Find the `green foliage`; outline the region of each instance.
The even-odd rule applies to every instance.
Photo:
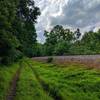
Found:
[[[62,100],[75,100],[73,99],[80,100],[99,100],[100,98],[100,71],[95,69],[90,69],[87,67],[83,65],[79,64],[75,64],[63,65],[63,69],[61,65],[58,65],[60,66],[53,64],[49,63],[35,62],[31,61],[33,60],[27,59],[26,58],[20,61],[22,62],[14,64],[13,64],[9,66],[0,65],[0,100],[5,100],[6,98],[7,92],[9,88],[9,84],[11,81],[16,72],[19,67],[19,63],[22,68],[21,70],[21,74],[20,74],[16,89],[16,95],[14,99],[17,100],[23,100],[21,99],[28,100],[34,100],[32,99],[39,100],[55,100],[53,99]],[[29,65],[30,63],[31,67]]]
[[[69,54],[69,49],[71,45],[70,42],[66,41],[62,40],[64,41],[60,41],[55,45],[54,54],[57,55],[64,55]]]
[[[0,1],[0,63],[6,64],[11,63],[22,57],[23,55],[28,56],[30,57],[34,55],[34,47],[36,44],[36,37],[37,37],[35,28],[34,24],[36,23],[37,16],[41,14],[40,13],[39,8],[35,6],[34,1],[30,0],[4,0]]]
[[[34,69],[36,70],[38,74],[41,78],[41,79],[44,83],[45,86],[43,87],[46,87],[49,92],[49,93],[53,95],[53,97],[58,97],[62,99],[60,100],[75,100],[73,99],[82,100],[99,100],[100,98],[100,88],[99,90],[100,84],[100,71],[98,71],[94,69],[90,69],[86,68],[86,66],[75,64],[71,64],[64,67],[63,68],[59,66],[55,65],[48,64],[36,62],[31,62],[31,65],[32,63]]]
[[[47,63],[51,63],[53,61],[53,57],[48,57],[47,62]]]
[[[18,8],[17,13],[16,19],[18,19],[14,21],[13,25],[16,37],[18,38],[21,44],[20,48],[19,48],[25,55],[30,57],[33,56],[34,56],[34,48],[36,44],[36,38],[37,36],[34,24],[36,23],[37,16],[41,14],[40,13],[39,8],[38,8],[34,5],[34,1],[30,0],[19,0],[19,4],[17,10]]]
[[[37,56],[45,56],[46,52],[45,50],[45,46],[44,45],[40,43],[36,43],[36,45],[34,47],[34,51],[33,52],[34,54],[32,55]]]
[[[0,100],[5,100],[6,98],[7,93],[9,86],[10,81],[11,83],[12,78],[15,74],[15,71],[16,73],[18,66],[19,68],[18,63],[15,64],[13,64],[9,66],[0,65]]]
[[[72,42],[72,40],[73,42],[75,38],[75,34],[68,29],[64,29],[61,25],[57,25],[49,32],[45,31],[44,36],[45,34],[46,40],[46,41],[44,45],[46,50],[45,49],[46,53],[45,51],[46,55],[54,55],[54,54],[58,55],[62,55],[66,53],[68,53],[68,51],[69,47]]]
[[[32,71],[30,67],[24,62],[23,61],[21,65],[24,66],[22,69],[19,81],[17,87],[18,85],[17,90],[17,92],[15,98],[15,100],[34,100],[32,99],[37,100],[52,100],[51,96],[50,98],[49,95],[45,93],[38,81]]]
[[[76,41],[73,45],[71,49],[73,48],[74,50],[74,54],[100,54],[100,37],[99,39],[100,32],[99,31],[97,32],[89,32],[85,33],[83,37],[80,41]],[[73,52],[72,49],[71,52]]]
[[[5,63],[5,64],[10,63],[16,59],[16,58],[13,57],[16,56],[17,48],[18,48],[20,44],[17,38],[13,35],[12,26],[12,22],[14,21],[16,14],[16,6],[15,1],[9,0],[2,0],[4,1],[0,1],[0,6],[1,4],[0,9],[0,54],[1,60],[0,62]]]
[[[64,29],[62,26],[58,25],[57,25],[49,32],[45,31],[44,36],[45,34],[46,40],[46,41],[44,45],[45,53],[43,54],[48,55],[74,55],[72,54],[76,55],[93,54],[100,54],[100,30],[99,30],[96,32],[91,32],[93,31],[87,32],[81,37],[83,38],[80,38],[81,36],[80,30],[78,28],[77,31],[73,32],[72,32],[68,29]]]

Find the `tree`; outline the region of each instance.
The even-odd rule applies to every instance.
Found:
[[[75,32],[76,36],[76,39],[79,39],[81,35],[79,27]]]
[[[17,51],[17,47],[18,48],[20,44],[18,40],[13,34],[14,32],[12,30],[12,24],[15,19],[16,13],[16,8],[17,6],[16,1],[10,0],[3,0],[1,1],[0,2],[0,61],[1,59],[0,63],[1,62],[6,64],[16,60],[18,57],[19,52]]]
[[[65,55],[71,53],[69,51],[71,44],[67,41],[61,40],[63,41],[59,41],[55,46],[53,54],[56,55]]]
[[[23,54],[27,56],[32,56],[33,54],[34,46],[36,42],[36,36],[37,38],[35,27],[36,20],[38,16],[39,14],[40,16],[40,12],[39,8],[34,5],[34,1],[30,0],[1,0],[0,3],[0,62],[7,64],[8,63],[15,61],[21,57],[22,55]]]
[[[17,9],[17,14],[15,22],[13,24],[16,37],[18,38],[21,44],[20,50],[26,55],[30,57],[33,56],[34,56],[34,50],[33,50],[36,44],[36,40],[37,36],[35,28],[36,19],[37,19],[38,15],[40,15],[40,11],[39,8],[34,5],[34,1],[32,0],[19,0],[19,3]]]
[[[100,30],[99,30],[96,32],[91,31],[84,33],[84,34],[82,38],[80,38],[81,34],[80,29],[78,29],[74,32],[72,32],[68,29],[64,29],[61,25],[57,25],[49,32],[45,31],[45,34],[44,34],[46,38],[46,41],[44,45],[45,49],[46,56],[47,55],[64,55],[75,54],[73,55],[77,54],[75,55],[84,54],[100,54]]]
[[[70,29],[64,29],[61,25],[57,25],[49,32],[45,31],[44,36],[45,34],[46,39],[45,46],[47,55],[60,54],[63,54],[61,53],[60,53],[61,49],[63,52],[63,48],[64,50],[63,55],[65,52],[65,50],[67,54],[68,51],[67,51],[69,48],[69,44],[71,44],[74,39],[74,33],[69,30]],[[61,45],[63,46],[60,46]],[[65,49],[66,47],[66,50]]]

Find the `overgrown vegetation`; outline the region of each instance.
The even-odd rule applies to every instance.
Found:
[[[80,29],[77,29],[77,31],[73,32],[69,29],[62,28],[64,27],[60,25],[53,26],[55,27],[49,32],[45,30],[44,35],[46,39],[44,44],[38,43],[36,39],[37,37],[35,26],[36,21],[39,15],[40,15],[40,11],[38,7],[36,7],[34,1],[32,0],[3,0],[1,1],[0,2],[0,45],[0,63],[5,64],[9,64],[16,61],[24,56],[32,57],[35,56],[43,56],[62,55],[66,55],[93,54],[100,54],[100,30],[99,30],[96,32],[91,32],[93,31],[87,32],[82,36],[81,35]]]
[[[100,100],[100,71],[95,70],[86,68],[82,65],[74,64],[68,65],[62,68],[61,69],[61,65],[55,65],[50,63],[54,60],[53,59],[52,57],[48,57],[47,61],[48,63],[33,62],[29,59],[23,59],[19,62],[18,60],[26,56],[28,57],[39,56],[65,55],[69,55],[90,54],[100,54],[100,29],[96,32],[86,32],[82,37],[79,28],[78,30],[74,32],[68,29],[64,29],[61,25],[57,25],[49,32],[45,31],[44,34],[46,40],[44,44],[38,43],[36,39],[37,37],[35,26],[36,21],[39,15],[40,15],[40,11],[38,7],[36,7],[34,1],[32,0],[1,0],[0,3],[0,100],[5,100],[7,96],[8,90],[14,75],[16,76],[18,73],[16,72],[19,67],[22,67],[21,73],[18,77],[19,80],[15,79],[17,80],[13,84],[16,88],[14,92],[16,92],[15,100],[70,100]]]
[[[32,99],[37,100],[53,100],[52,97],[49,97],[49,94],[44,91],[36,78],[34,73],[33,73],[31,69],[27,64],[28,63],[23,62],[22,64],[23,68],[23,70],[22,70],[18,84],[17,91],[16,95],[15,100],[34,100]]]
[[[33,66],[37,72],[44,85],[44,86],[54,98],[55,98],[59,97],[60,99],[61,100],[99,100],[100,98],[100,71],[98,71],[94,69],[89,69],[85,66],[76,64],[71,64],[64,67],[63,65],[63,68],[59,66],[51,64],[47,64],[36,62],[30,62]]]
[[[51,56],[52,55],[78,55],[82,54],[80,55],[95,54],[100,54],[100,30],[99,30],[96,32],[91,31],[84,33],[83,37],[82,34],[78,28],[77,31],[73,32],[69,29],[64,29],[63,26],[59,25],[57,25],[49,32],[45,31],[44,34],[46,38],[46,40],[44,44],[43,46],[42,44],[42,49],[39,50],[42,50],[41,55],[47,56],[47,55]]]
[[[74,99],[81,100],[99,100],[100,98],[100,71],[99,71],[95,69],[90,69],[83,65],[78,64],[74,64],[64,65],[63,67],[59,65],[50,64],[46,63],[34,62],[29,59],[24,59],[19,63],[17,63],[11,66],[7,67],[6,66],[0,67],[0,100],[5,100],[10,83],[12,79],[12,78],[16,72],[16,71],[19,67],[19,64],[21,64],[22,69],[19,78],[18,82],[17,80],[16,94],[14,98],[16,100],[23,100],[21,99],[28,100],[68,100],[76,100]]]
[[[20,58],[24,55],[30,57],[36,55],[35,52],[36,38],[37,37],[35,27],[36,20],[38,16],[40,13],[39,8],[34,5],[34,1],[32,0],[1,0],[0,3],[0,62],[4,64],[12,63],[13,62]]]
[[[13,64],[9,66],[0,65],[0,100],[6,100],[7,93],[9,88],[10,83],[17,70],[19,66],[19,64],[17,63],[15,64]]]
[[[52,63],[53,59],[53,57],[48,57],[47,62],[48,63]]]

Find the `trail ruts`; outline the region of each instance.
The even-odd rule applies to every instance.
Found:
[[[49,96],[53,98],[55,100],[63,100],[61,95],[58,95],[58,90],[54,89],[55,88],[51,89],[49,86],[49,84],[46,84],[44,80],[40,78],[38,73],[37,72],[35,68],[33,68],[31,64],[27,63],[31,69],[32,69],[33,73],[40,84],[44,91],[48,94],[49,94]]]
[[[19,64],[19,67],[13,77],[10,83],[10,85],[7,93],[6,100],[14,100],[14,98],[16,95],[17,84],[18,82],[21,71],[21,67],[22,69],[21,64]]]

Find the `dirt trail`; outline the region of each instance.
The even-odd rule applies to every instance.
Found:
[[[6,100],[14,100],[14,98],[16,94],[16,89],[19,78],[21,71],[21,66],[19,66],[19,67],[12,79],[10,83],[10,84],[6,98]]]

